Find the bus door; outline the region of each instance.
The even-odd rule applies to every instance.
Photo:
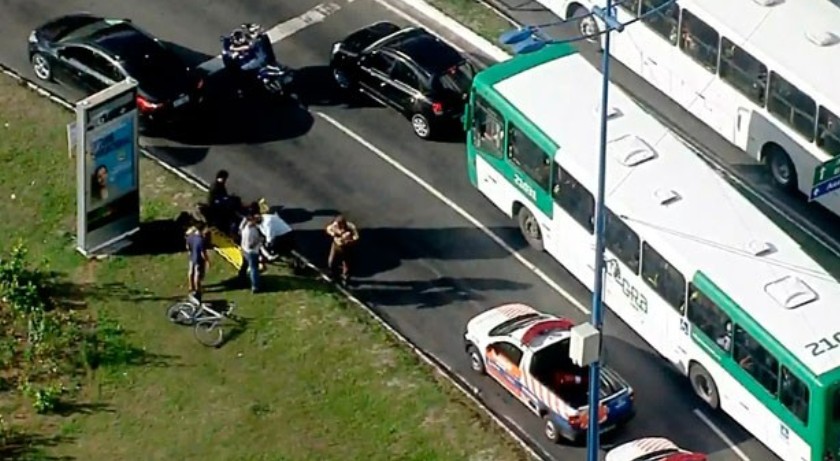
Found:
[[[476,151],[475,162],[477,187],[482,192],[495,204],[503,210],[508,209],[511,195],[509,191],[511,187],[500,170],[508,167],[505,158],[505,130],[504,119],[501,114],[480,96],[476,94],[474,98],[471,116],[472,124],[469,137],[470,147]]]

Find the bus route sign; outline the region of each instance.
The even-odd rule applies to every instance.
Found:
[[[835,157],[823,163],[815,168],[813,183],[810,194],[810,200],[814,200],[824,195],[840,188],[840,157]]]

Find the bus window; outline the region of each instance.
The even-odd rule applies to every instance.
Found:
[[[840,119],[835,114],[820,106],[818,120],[818,134],[816,142],[819,147],[827,153],[833,156],[840,154]]]
[[[758,105],[764,106],[767,81],[767,67],[762,63],[727,39],[723,36],[722,41],[719,72],[722,79],[727,82]]]
[[[807,386],[784,366],[782,366],[780,371],[779,396],[781,403],[805,425],[808,423],[809,399],[809,390]]]
[[[697,18],[687,10],[683,9],[679,45],[680,49],[690,57],[701,64],[709,71],[715,73],[717,73],[719,44],[719,34],[712,28]]]
[[[686,281],[683,275],[652,247],[645,241],[642,248],[641,272],[644,281],[666,301],[681,314],[684,313],[684,306],[686,285]]]
[[[586,229],[591,235],[594,230],[594,196],[587,190],[573,177],[555,163],[552,195],[556,203],[568,213],[575,221]]]
[[[836,388],[833,393],[832,414],[832,420],[835,422],[840,422],[840,388]]]
[[[549,190],[550,168],[551,162],[549,158],[540,147],[512,124],[509,124],[508,137],[508,157],[525,173],[541,187],[545,191]]]
[[[503,142],[504,140],[504,126],[503,119],[483,98],[476,96],[473,112],[473,142],[475,147],[483,152],[498,158],[502,158],[504,150]]]
[[[605,222],[605,245],[614,255],[632,270],[634,274],[639,274],[640,258],[640,250],[641,244],[640,239],[637,234],[624,223],[620,218],[615,215],[608,209],[606,209]]]
[[[770,72],[769,93],[767,107],[770,113],[774,115],[781,121],[792,128],[803,136],[809,141],[813,141],[815,136],[815,124],[816,103],[812,98],[785,80],[776,73]]]
[[[641,11],[642,21],[652,30],[667,40],[674,46],[677,42],[677,33],[679,20],[680,8],[675,3],[660,10],[654,12],[655,9],[668,2],[670,0],[642,0],[641,5]]]
[[[618,3],[618,6],[634,17],[638,16],[641,0],[626,0]]]
[[[733,357],[740,367],[748,373],[769,392],[776,397],[777,394],[777,388],[779,381],[779,364],[777,359],[772,355],[748,333],[739,326],[736,326],[733,344]]]
[[[699,329],[714,342],[714,344],[726,352],[731,352],[732,334],[732,323],[730,318],[710,299],[690,283],[689,286],[689,296],[687,306],[687,315],[688,319],[695,327]]]

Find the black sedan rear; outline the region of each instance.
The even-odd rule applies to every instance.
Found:
[[[55,81],[76,88],[89,96],[129,77],[138,82],[138,107],[141,119],[141,130],[148,132],[181,120],[201,99],[203,79],[163,42],[135,26],[127,19],[109,19],[87,14],[72,14],[52,20],[34,30],[29,37],[29,55],[36,78],[47,81]]]
[[[460,121],[475,71],[469,61],[456,50],[425,29],[412,27],[402,29],[392,23],[379,22],[352,33],[342,41],[334,44],[331,55],[331,66],[334,78],[339,86],[345,89],[363,92],[376,100],[401,112],[409,118],[415,134],[424,139],[430,138],[442,128],[460,127]]]

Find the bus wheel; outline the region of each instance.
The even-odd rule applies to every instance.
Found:
[[[777,146],[768,146],[765,156],[765,160],[772,177],[774,184],[779,188],[786,191],[791,191],[796,189],[797,183],[796,170],[787,153],[781,148]]]
[[[527,208],[523,206],[520,209],[517,215],[519,227],[522,234],[525,239],[530,246],[538,251],[542,251],[544,247],[539,223],[533,215]]]
[[[576,22],[579,34],[588,41],[592,43],[600,43],[600,30],[594,15],[590,13],[587,9],[581,6],[574,6],[571,17],[574,18],[579,18]]]
[[[690,366],[689,373],[689,377],[692,387],[697,395],[713,409],[718,409],[720,403],[718,391],[714,380],[706,369],[701,365],[695,363]]]

